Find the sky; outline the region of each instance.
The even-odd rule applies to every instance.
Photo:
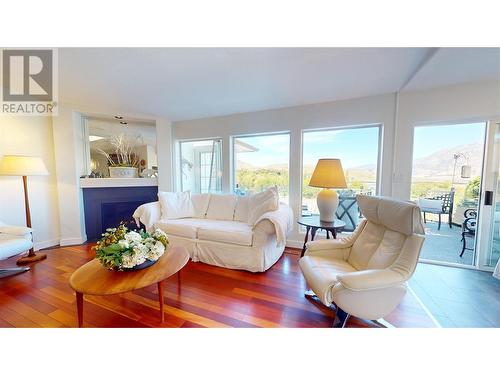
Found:
[[[461,145],[476,143],[483,143],[485,135],[485,123],[475,123],[471,124],[448,125],[438,126],[424,126],[415,128],[413,158],[416,159],[424,157],[441,150]]]
[[[340,158],[345,168],[369,164],[376,165],[377,161],[378,145],[378,134],[379,130],[376,126],[371,128],[340,130],[317,131],[304,133],[304,164],[315,165],[318,159],[323,158]],[[255,152],[239,153],[237,156],[238,160],[257,166],[261,167],[272,164],[281,164],[288,163],[289,155],[289,134],[280,134],[278,135],[245,137],[240,140],[260,149]]]

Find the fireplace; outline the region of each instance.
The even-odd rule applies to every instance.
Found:
[[[139,186],[137,187],[116,187],[94,188],[83,188],[83,200],[84,204],[86,232],[88,241],[96,241],[107,228],[116,227],[122,221],[128,221],[132,220],[132,214],[139,205],[150,202],[157,201],[157,196],[158,188],[155,186]]]

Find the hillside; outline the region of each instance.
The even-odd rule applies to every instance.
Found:
[[[472,176],[480,175],[482,167],[483,147],[481,143],[474,143],[445,149],[415,160],[413,166],[413,179],[417,181],[447,181],[451,180],[454,162],[453,155],[459,152],[463,153],[469,157],[470,162],[472,169]],[[370,181],[374,181],[376,174],[376,164],[369,164],[345,169],[347,180]],[[239,162],[237,167],[243,169],[255,170],[260,168],[247,163]],[[266,169],[282,170],[287,168],[287,164],[269,164]],[[304,174],[307,176],[311,175],[316,165],[308,164],[304,166]],[[456,177],[456,181],[460,182],[460,168],[464,162],[462,157],[457,164]],[[468,182],[468,179],[463,181]]]

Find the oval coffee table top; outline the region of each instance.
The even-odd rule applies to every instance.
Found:
[[[183,247],[173,246],[167,248],[164,255],[153,265],[145,269],[134,271],[114,271],[105,269],[97,259],[92,260],[79,268],[71,275],[69,282],[71,287],[77,292],[93,295],[106,295],[122,293],[142,288],[159,282],[171,276],[183,268],[187,263],[189,259],[189,253]]]

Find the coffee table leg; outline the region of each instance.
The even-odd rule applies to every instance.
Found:
[[[76,292],[77,310],[78,322],[78,326],[80,329],[83,325],[83,294],[79,292]]]
[[[157,283],[158,289],[159,302],[160,306],[161,321],[163,324],[164,320],[164,282],[163,280]]]

